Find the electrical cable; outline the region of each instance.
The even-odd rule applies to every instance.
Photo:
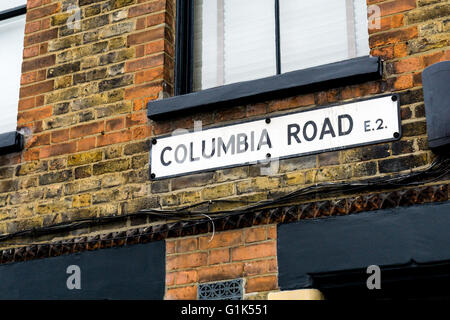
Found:
[[[393,176],[395,177],[383,177],[370,180],[350,182],[327,182],[313,185],[295,190],[287,194],[277,198],[253,202],[240,200],[220,199],[212,201],[205,201],[172,210],[150,209],[144,209],[134,214],[120,215],[81,219],[67,223],[62,223],[40,228],[34,228],[20,231],[0,236],[0,242],[23,236],[36,236],[58,232],[73,230],[84,227],[96,226],[129,218],[147,216],[151,218],[170,220],[176,222],[180,222],[203,223],[208,220],[205,219],[205,212],[196,211],[190,210],[205,205],[225,203],[240,203],[245,202],[253,204],[229,210],[225,210],[212,212],[207,212],[209,220],[214,224],[214,220],[230,215],[249,213],[279,204],[283,204],[294,199],[298,201],[299,199],[325,192],[329,195],[336,193],[351,193],[358,191],[371,189],[375,187],[379,189],[384,187],[388,188],[404,186],[416,186],[434,182],[450,174],[450,158],[446,155],[436,157],[429,167],[424,170]],[[15,243],[7,243],[7,245],[22,245],[17,242]],[[420,179],[420,177],[432,177],[427,180]],[[32,245],[30,242],[24,245]]]

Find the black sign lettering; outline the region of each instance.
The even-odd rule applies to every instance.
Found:
[[[211,148],[211,152],[208,156],[205,152],[206,146],[206,142],[204,139],[202,142],[202,154],[205,159],[209,159],[214,156],[216,148],[215,147],[215,143],[216,139],[214,138],[212,138]]]
[[[310,142],[310,141],[314,140],[317,135],[317,126],[315,122],[313,121],[310,121],[306,122],[304,127],[303,128],[303,135],[305,139],[306,140]],[[307,137],[307,130],[308,126],[312,126],[313,130],[313,135],[309,137],[308,135]]]
[[[351,116],[347,114],[343,114],[343,115],[338,116],[338,126],[339,136],[342,136],[350,134],[353,129],[353,120]],[[347,131],[344,132],[343,129],[343,122],[342,124],[343,119],[347,119],[349,123],[349,125]]]
[[[218,138],[218,157],[222,156],[221,155],[221,150],[223,150],[226,155],[231,148],[231,155],[234,155],[235,153],[235,136],[233,135],[232,134],[226,146],[225,145],[221,137]]]
[[[170,151],[173,149],[170,147],[166,147],[162,150],[160,159],[162,164],[164,165],[162,166],[169,166],[172,162],[170,160],[166,162],[165,160],[164,162],[164,155],[166,151]]]
[[[291,145],[292,143],[291,138],[293,138],[295,139],[297,143],[301,143],[301,141],[298,135],[300,131],[300,126],[297,124],[289,124],[288,127],[288,145]]]
[[[326,134],[332,134],[330,135],[334,138],[336,136],[333,128],[331,124],[331,122],[329,118],[327,118],[329,117],[325,118],[324,122],[320,136],[320,140],[322,140]]]
[[[185,145],[181,144],[180,145],[179,144],[175,150],[175,161],[180,164],[185,162],[184,161],[186,160],[187,156],[187,149]],[[183,155],[181,159],[180,160],[179,153],[180,150],[183,150]]]
[[[260,150],[263,145],[268,145],[270,149],[271,147],[272,149],[272,144],[270,138],[266,129],[263,129],[258,145],[257,150]]]

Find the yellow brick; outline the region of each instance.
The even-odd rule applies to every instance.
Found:
[[[91,194],[82,194],[84,195],[79,195],[74,197],[72,202],[72,206],[75,207],[83,207],[90,206],[91,202]]]
[[[207,188],[202,191],[202,195],[203,199],[208,200],[218,199],[230,196],[234,194],[234,184],[221,184],[223,185],[219,185],[212,187]]]

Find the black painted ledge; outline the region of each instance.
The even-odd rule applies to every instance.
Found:
[[[3,20],[18,16],[19,15],[26,14],[27,11],[26,6],[25,4],[24,6],[20,6],[9,9],[2,11],[0,11],[0,20]]]
[[[0,134],[0,155],[4,155],[9,153],[18,152],[22,151],[24,147],[24,138],[22,134],[18,132],[14,131],[10,132],[8,132]]]
[[[167,119],[171,115],[208,110],[213,110],[226,106],[231,106],[278,98],[319,90],[329,89],[382,78],[382,63],[379,57],[365,56],[325,65],[286,73],[261,79],[231,84],[187,94],[149,102],[147,106],[148,116],[151,120]]]

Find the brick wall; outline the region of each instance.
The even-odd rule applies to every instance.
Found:
[[[435,155],[427,147],[426,123],[421,80],[421,73],[424,68],[434,63],[450,59],[450,1],[428,0],[398,0],[390,1],[368,0],[368,5],[378,5],[381,13],[380,30],[370,30],[370,46],[372,55],[383,58],[384,75],[382,80],[364,82],[349,86],[332,88],[326,91],[308,93],[279,100],[265,101],[249,105],[232,106],[228,108],[195,114],[190,117],[180,117],[157,122],[153,124],[155,135],[167,133],[178,128],[192,129],[195,120],[202,121],[203,126],[214,124],[232,123],[236,120],[270,114],[280,114],[294,110],[303,110],[333,103],[349,101],[356,98],[365,98],[392,92],[400,93],[402,127],[403,135],[400,141],[374,145],[280,161],[279,172],[270,176],[262,176],[260,166],[254,165],[235,168],[165,180],[153,183],[152,192],[159,195],[162,206],[176,206],[188,204],[197,201],[224,198],[246,202],[267,199],[315,183],[353,180],[384,176],[423,168],[430,164]]]
[[[270,291],[276,290],[278,286],[276,248],[276,225],[267,225],[206,235],[167,240],[166,245],[166,299],[197,299],[198,284],[240,278],[244,279],[244,299],[258,299],[265,298]]]
[[[142,0],[68,0],[62,1],[28,0],[18,119],[18,127],[26,136],[26,146],[23,152],[0,157],[0,234],[9,233],[33,227],[39,227],[82,218],[134,212],[143,207],[154,206],[157,200],[150,196],[148,178],[148,138],[152,133],[152,128],[147,122],[145,102],[172,92],[173,74],[173,54],[174,6],[171,0],[146,1]]]
[[[163,98],[172,94],[173,76],[175,0],[29,0],[24,42],[25,46],[19,105],[18,127],[26,136],[25,151],[0,157],[0,235],[84,218],[134,213],[143,208],[173,208],[208,200],[226,199],[231,201],[210,203],[209,211],[223,210],[279,196],[316,183],[365,179],[418,170],[428,166],[435,156],[428,148],[421,76],[421,70],[437,61],[450,60],[450,2],[441,0],[367,0],[368,5],[375,4],[381,8],[381,29],[370,31],[371,55],[383,57],[384,79],[279,99],[229,107],[155,122],[146,119],[146,105],[149,100]],[[284,113],[396,91],[400,96],[403,135],[400,141],[282,160],[276,173],[263,176],[260,165],[245,166],[150,182],[148,175],[149,139],[182,128],[193,128],[194,120],[201,120],[203,127],[234,122],[241,119]],[[198,283],[244,277],[247,298],[276,289],[276,261],[275,226],[269,226],[217,233],[209,244],[210,235],[168,240],[167,245],[167,298],[195,298]],[[80,29],[71,30],[66,23],[74,13],[67,8],[78,4],[81,11]],[[75,234],[88,233],[92,230],[81,230]]]

